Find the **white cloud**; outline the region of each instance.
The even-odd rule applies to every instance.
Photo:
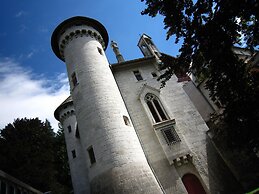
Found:
[[[54,79],[50,80],[42,76],[37,76],[40,78],[35,79],[36,76],[31,72],[23,68],[16,62],[9,58],[7,58],[0,61],[0,105],[1,109],[0,114],[0,129],[5,127],[6,124],[11,123],[17,118],[33,118],[37,117],[43,121],[47,118],[51,123],[52,127],[56,130],[58,129],[58,123],[54,117],[54,110],[67,98],[69,94],[69,90],[67,78],[64,72],[60,74]]]
[[[28,13],[22,10],[18,12],[15,14],[16,19],[17,18],[18,18],[27,14]]]
[[[34,52],[32,50],[31,52],[27,54],[27,58],[29,59],[30,58],[34,55]]]

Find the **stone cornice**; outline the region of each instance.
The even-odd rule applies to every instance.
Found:
[[[90,37],[96,39],[102,46],[104,50],[106,48],[105,43],[103,39],[100,34],[92,30],[88,29],[85,29],[88,27],[86,26],[85,26],[86,28],[83,28],[84,26],[79,26],[80,28],[81,29],[77,28],[75,30],[71,31],[70,32],[70,33],[62,37],[64,38],[61,40],[60,41],[59,49],[62,60],[64,60],[64,50],[67,45],[74,39],[76,39],[80,37],[87,36],[85,37]]]

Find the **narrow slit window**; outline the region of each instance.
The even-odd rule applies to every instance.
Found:
[[[88,149],[88,153],[91,164],[97,163],[96,162],[96,160],[93,148],[91,145]]]
[[[101,48],[97,47],[97,49],[99,53],[99,54],[103,55],[103,50]]]
[[[138,81],[143,80],[143,78],[140,72],[138,71],[140,70],[135,70],[137,71],[133,71],[133,72],[135,76]]]
[[[145,97],[145,102],[146,102],[148,107],[155,122],[156,123],[164,121],[169,119],[165,112],[164,108],[163,108],[161,103],[157,97],[155,95],[148,93]]]
[[[74,87],[78,84],[78,80],[77,79],[75,71],[71,76],[71,80]]]
[[[76,158],[76,152],[77,151],[73,150],[70,152],[72,153],[72,157],[75,158]]]
[[[79,139],[80,139],[80,135],[78,127],[78,123],[76,126],[76,128],[75,137]]]
[[[125,125],[130,126],[131,126],[129,119],[127,116],[123,116],[123,118]]]
[[[69,133],[71,133],[72,129],[70,125],[67,127]]]

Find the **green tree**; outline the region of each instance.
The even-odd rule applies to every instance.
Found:
[[[218,99],[224,107],[223,113],[218,118],[219,124],[216,128],[227,137],[229,144],[235,147],[245,146],[252,150],[259,149],[259,127],[259,78],[258,73],[252,73],[252,66],[237,57],[233,52],[233,46],[239,44],[245,45],[252,52],[258,47],[259,39],[259,4],[258,0],[199,0],[195,1],[189,0],[140,0],[148,6],[141,14],[154,17],[158,14],[164,16],[164,26],[167,31],[167,39],[173,36],[177,44],[182,39],[182,44],[179,50],[179,55],[175,58],[163,54],[161,58],[162,62],[161,67],[166,72],[159,77],[163,87],[174,73],[180,74],[188,72],[193,73],[198,77],[206,77],[206,87],[210,92],[212,100]]]
[[[0,169],[6,172],[41,191],[53,191],[53,193],[69,193],[65,190],[71,190],[62,184],[66,182],[59,182],[57,177],[61,174],[65,177],[69,176],[66,170],[64,173],[60,167],[67,162],[66,158],[61,160],[60,158],[64,157],[59,154],[61,149],[63,154],[65,154],[63,150],[65,146],[62,135],[54,133],[49,122],[48,121],[42,122],[38,118],[32,119],[22,118],[24,119],[16,119],[12,124],[8,124],[5,128],[0,131]]]
[[[251,190],[254,186],[258,186],[259,170],[259,162],[256,153],[259,154],[259,75],[258,71],[252,71],[253,66],[240,59],[233,51],[234,46],[239,45],[244,45],[252,52],[258,47],[259,39],[259,4],[258,0],[199,0],[195,1],[189,0],[140,0],[148,6],[141,14],[155,17],[158,13],[164,17],[164,26],[167,31],[167,39],[174,36],[176,43],[182,42],[178,56],[174,58],[170,56],[163,54],[161,58],[161,68],[165,73],[159,77],[163,87],[173,74],[184,74],[187,72],[192,73],[199,78],[205,79],[206,88],[209,90],[211,99],[220,101],[223,107],[223,113],[214,117],[217,121],[213,128],[216,131],[214,141],[223,152],[226,159],[235,167],[235,171],[240,174],[240,180],[245,188]]]
[[[67,153],[65,141],[64,131],[63,129],[59,129],[56,134],[55,139],[55,162],[56,176],[55,176],[57,181],[61,186],[59,187],[60,189],[58,193],[67,194],[69,194],[72,189],[72,186],[70,172],[69,166]]]

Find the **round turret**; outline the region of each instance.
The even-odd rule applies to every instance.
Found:
[[[53,52],[55,53],[57,57],[63,61],[64,61],[63,51],[65,46],[68,42],[70,40],[71,40],[79,35],[82,36],[86,35],[85,36],[89,35],[96,38],[102,45],[104,50],[106,50],[109,41],[108,34],[104,26],[99,22],[91,18],[84,17],[80,16],[76,16],[68,19],[59,24],[54,31],[51,38],[51,44]],[[72,31],[64,37],[63,35],[63,39],[60,44],[60,38],[68,28],[70,28],[73,26],[91,26],[101,34],[97,35],[94,31],[83,29],[75,31]]]
[[[70,96],[55,110],[54,114],[55,118],[60,122],[64,131],[66,146],[71,174],[72,184],[74,189],[74,193],[88,193],[90,192],[89,187],[88,172],[86,160],[81,143],[80,138],[79,128],[77,122],[74,109],[72,97]]]
[[[104,51],[108,43],[108,36],[104,27],[98,22],[92,19],[83,17],[74,17],[61,23],[54,32],[52,36],[52,47],[54,52],[61,60],[65,61],[69,78],[70,89],[74,107],[83,153],[85,156],[91,193],[126,193],[143,193],[143,189],[148,193],[158,194],[162,192],[147,162],[138,138],[129,118],[129,115],[114,78]],[[78,165],[71,174],[76,173],[82,169]],[[149,188],[143,188],[147,184]]]

